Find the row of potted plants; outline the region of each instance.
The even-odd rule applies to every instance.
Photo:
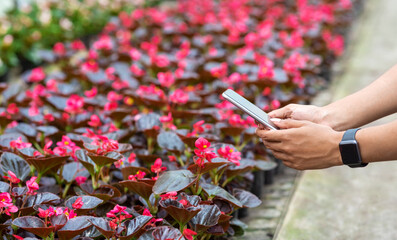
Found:
[[[266,111],[291,103],[306,103],[326,82],[319,75],[324,68],[329,68],[333,59],[343,53],[344,37],[340,34],[350,24],[353,4],[348,0],[289,1],[285,0],[241,0],[219,1],[182,0],[174,7],[165,9],[153,8],[139,8],[110,21],[92,44],[87,46],[80,40],[56,44],[52,52],[42,57],[47,66],[35,68],[21,76],[21,81],[0,85],[1,98],[0,119],[1,174],[3,179],[0,183],[0,230],[5,237],[59,239],[221,239],[244,234],[244,224],[235,217],[236,210],[258,206],[262,201],[250,191],[254,172],[274,169],[276,165],[255,135],[256,124],[253,119],[239,112],[219,95],[225,90],[231,87]]]

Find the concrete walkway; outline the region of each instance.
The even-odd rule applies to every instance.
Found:
[[[336,167],[330,169],[304,172],[293,198],[285,219],[276,239],[281,240],[348,240],[352,239],[369,240],[386,240],[397,239],[397,162],[371,164],[363,169],[351,169],[347,167]],[[354,27],[348,53],[337,67],[333,87],[317,100],[316,104],[320,105],[341,98],[366,86],[393,65],[397,63],[397,0],[367,0],[366,8]],[[380,124],[397,119],[395,114],[371,124]]]

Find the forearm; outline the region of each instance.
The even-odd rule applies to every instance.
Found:
[[[358,127],[393,113],[397,111],[397,65],[396,65],[367,87],[355,93],[335,102],[323,107],[324,112],[323,121],[327,122],[334,130],[344,130],[355,127]]]
[[[383,125],[372,127],[367,128],[359,130],[356,134],[356,139],[359,145],[362,158],[363,162],[367,163],[374,162],[382,161],[397,160],[397,121],[395,121],[390,123]]]

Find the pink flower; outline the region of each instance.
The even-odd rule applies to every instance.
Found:
[[[104,107],[104,110],[107,111],[112,111],[117,109],[118,107],[118,103],[116,102],[107,102]]]
[[[124,219],[126,218],[130,218],[133,216],[131,215],[126,211],[124,211],[128,208],[127,207],[121,206],[117,204],[113,209],[106,214],[107,217],[112,218],[116,218],[118,214],[119,215],[125,215],[124,218]]]
[[[0,193],[0,216],[3,212],[4,213],[9,216],[12,215],[9,213],[14,213],[18,211],[18,208],[12,204],[12,199],[9,193],[5,192],[2,193]]]
[[[259,79],[268,78],[273,78],[274,76],[274,68],[273,70],[274,63],[270,60],[265,57],[260,57],[259,60],[260,60],[259,63],[258,77]]]
[[[81,184],[86,182],[87,178],[83,176],[77,176],[75,179],[75,180],[78,185],[82,185]]]
[[[146,174],[147,173],[140,171],[138,171],[137,174],[133,175],[129,175],[128,179],[134,181],[140,180],[144,178]]]
[[[245,125],[245,121],[241,118],[241,116],[237,114],[233,114],[229,119],[229,124],[232,126],[236,127],[240,127]]]
[[[133,48],[129,51],[129,54],[132,60],[137,61],[141,58],[141,54],[137,49]]]
[[[225,146],[224,148],[221,148],[217,151],[219,155],[220,156],[226,159],[231,162],[236,164],[238,166],[240,165],[241,155],[241,153],[239,152],[235,152],[234,149],[229,146]]]
[[[63,56],[66,54],[66,49],[63,43],[59,42],[55,44],[53,48],[53,51],[56,55]]]
[[[28,79],[29,82],[39,82],[45,79],[46,75],[42,67],[37,67],[39,68],[34,68],[31,72],[31,74]]]
[[[22,141],[22,137],[18,137],[18,139],[16,140],[11,141],[10,143],[10,147],[15,149],[19,149],[28,148],[32,146],[32,144],[30,143],[25,143]]]
[[[51,79],[46,82],[46,86],[47,90],[55,92],[59,91],[58,90],[58,84],[56,80],[55,79]]]
[[[92,143],[90,144],[98,146],[97,153],[98,154],[102,155],[103,154],[117,150],[119,147],[118,143],[116,140],[110,139],[108,137],[100,135],[97,135]]]
[[[62,137],[62,141],[58,142],[57,141],[57,146],[63,148],[69,149],[71,150],[76,147],[76,144],[73,142],[72,141],[68,136],[64,135]]]
[[[35,102],[31,102],[31,106],[28,111],[29,116],[33,117],[38,115],[40,112],[40,111],[36,103]]]
[[[124,98],[123,97],[123,96],[116,93],[117,92],[111,91],[107,94],[107,100],[110,101],[118,101]]]
[[[85,46],[83,42],[79,40],[76,40],[71,43],[71,47],[72,49],[77,51],[78,50],[84,50],[85,48]]]
[[[82,200],[82,197],[78,197],[72,205],[73,208],[76,209],[80,209],[84,204]]]
[[[89,126],[93,127],[97,127],[101,126],[101,122],[100,118],[96,115],[91,115],[90,120],[88,123]]]
[[[7,173],[8,173],[9,177],[7,176],[5,176],[3,177],[12,183],[19,183],[20,181],[20,180],[13,172],[9,170]]]
[[[12,199],[9,193],[7,192],[3,192],[1,193],[0,194],[0,208],[7,207],[11,205],[12,205]]]
[[[44,115],[44,119],[48,121],[49,122],[55,121],[53,120],[55,119],[54,116],[50,113]]]
[[[226,76],[227,72],[227,63],[223,63],[218,67],[212,68],[210,71],[211,75],[216,78],[222,78]]]
[[[33,192],[39,189],[39,187],[38,183],[35,182],[37,178],[38,177],[31,177],[31,179],[26,182],[26,187],[27,185],[28,189],[27,195],[36,195],[36,192]]]
[[[276,99],[274,100],[272,100],[271,103],[272,109],[277,109],[281,106],[280,102]]]
[[[113,43],[111,38],[109,37],[111,36],[103,35],[93,44],[93,48],[99,50],[111,50],[113,47]]]
[[[182,90],[180,89],[176,89],[170,96],[170,101],[176,104],[185,104],[187,103],[189,99],[189,95]]]
[[[151,170],[152,172],[157,174],[157,175],[161,172],[166,170],[166,167],[162,167],[162,160],[159,158],[157,158],[152,166],[151,165]]]
[[[175,191],[171,191],[173,192],[168,192],[165,194],[160,195],[162,201],[163,200],[169,199],[176,200],[177,198],[177,192]]]
[[[211,143],[207,140],[204,138],[201,137],[197,139],[195,143],[196,148],[198,148],[198,150],[203,151],[208,151],[208,150],[211,145]]]
[[[176,162],[176,157],[171,155],[172,156],[168,156],[169,161],[172,162]]]
[[[183,230],[183,236],[188,240],[193,240],[193,236],[197,235],[198,234],[194,231],[186,228],[186,229]]]
[[[94,87],[90,90],[88,90],[84,92],[87,98],[94,98],[97,94],[97,89],[98,88]]]
[[[168,128],[172,130],[176,130],[177,128],[173,123],[173,118],[171,113],[167,113],[169,114],[165,116],[161,116],[160,119],[160,121],[163,125],[165,128]]]
[[[83,112],[84,102],[84,98],[79,96],[80,95],[72,94],[68,99],[66,103],[65,111],[71,113],[71,114],[75,114]]]
[[[132,64],[130,68],[130,70],[135,76],[140,77],[144,75],[145,73],[146,72],[137,66],[138,65]]]
[[[16,104],[17,103],[13,103],[9,104],[7,108],[7,112],[13,115],[17,114],[19,113],[19,109]]]
[[[159,54],[161,55],[155,56],[152,58],[152,63],[153,63],[157,66],[162,68],[167,67],[169,66],[170,62],[167,56],[163,55]]]
[[[129,159],[127,159],[130,164],[136,161],[136,154],[132,152],[128,158]]]
[[[97,62],[93,59],[90,59],[88,60],[81,65],[81,68],[82,72],[97,72],[99,70],[99,66]]]
[[[157,74],[157,76],[161,85],[161,86],[169,88],[171,86],[175,83],[175,79],[172,73],[171,72],[167,72],[165,73],[161,72]]]

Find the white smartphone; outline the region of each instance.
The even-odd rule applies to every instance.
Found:
[[[263,111],[258,107],[250,102],[246,99],[234,91],[230,89],[229,89],[222,93],[223,97],[230,102],[240,109],[245,112],[256,120],[269,128],[273,130],[278,130],[278,129],[270,120],[269,116]]]

